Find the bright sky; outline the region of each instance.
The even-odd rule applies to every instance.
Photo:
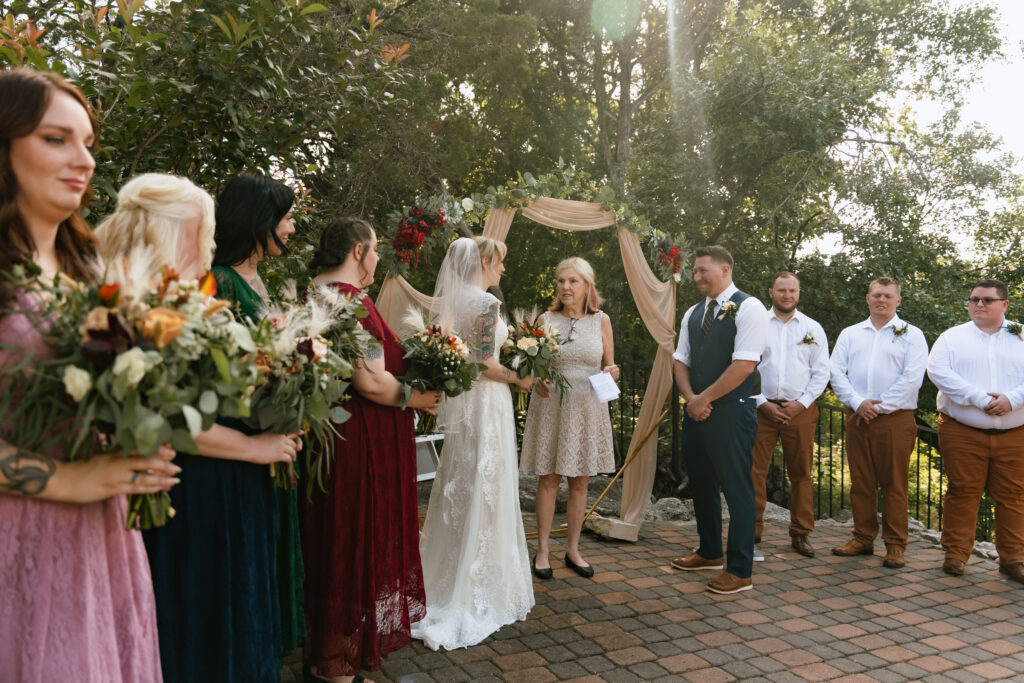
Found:
[[[978,79],[968,94],[964,115],[965,120],[975,120],[985,125],[989,130],[1003,138],[1007,149],[1018,157],[1024,159],[1024,125],[1022,125],[1021,111],[1024,106],[1024,58],[1022,54],[1022,42],[1024,38],[1024,0],[984,0],[983,4],[996,7],[1001,15],[999,22],[1007,40],[1004,49],[1007,58],[1005,62],[991,63],[980,72]],[[982,4],[974,0],[957,0],[954,4],[961,5]]]

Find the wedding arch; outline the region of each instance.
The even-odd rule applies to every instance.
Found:
[[[671,277],[666,281],[659,280],[648,264],[637,234],[623,227],[614,210],[609,210],[601,203],[538,196],[522,198],[513,208],[489,208],[484,224],[483,235],[505,242],[517,211],[524,217],[551,228],[569,231],[586,231],[612,227],[616,229],[628,283],[644,324],[657,344],[655,359],[626,457],[629,466],[624,468],[620,514],[618,520],[590,517],[587,525],[605,536],[632,541],[636,541],[646,507],[652,493],[657,462],[657,438],[650,438],[661,422],[661,409],[670,393],[672,382],[672,358],[675,327],[675,282]],[[384,319],[396,330],[402,326],[401,321],[411,311],[427,312],[433,298],[418,291],[401,275],[390,272],[379,292],[376,305]]]

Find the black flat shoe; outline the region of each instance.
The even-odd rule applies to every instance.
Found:
[[[534,556],[532,564],[532,569],[533,573],[538,579],[545,580],[551,579],[553,575],[553,571],[551,567],[545,568],[536,568],[536,556]]]
[[[592,566],[581,566],[574,563],[566,553],[564,559],[565,565],[576,572],[580,576],[586,578],[591,578],[594,574],[594,570]]]

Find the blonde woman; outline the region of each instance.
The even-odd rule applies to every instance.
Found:
[[[171,492],[176,515],[167,525],[144,533],[156,597],[161,662],[165,681],[280,681],[277,651],[280,635],[278,592],[274,572],[279,519],[271,481],[265,464],[293,461],[301,444],[298,435],[255,434],[234,420],[218,419],[218,423],[196,439],[200,455],[178,454],[176,461],[182,468],[182,484]],[[198,277],[209,268],[214,244],[214,211],[211,196],[183,177],[147,173],[128,182],[119,194],[117,210],[96,229],[101,251],[109,260],[146,245],[158,256],[158,263],[169,266],[185,278]]]
[[[579,552],[579,542],[587,498],[589,476],[615,470],[610,419],[606,404],[599,401],[589,381],[590,376],[606,371],[617,382],[620,369],[615,365],[612,328],[609,318],[600,310],[603,300],[597,290],[593,268],[582,258],[572,257],[561,261],[556,270],[556,299],[541,321],[551,324],[565,342],[553,363],[553,368],[562,373],[569,382],[570,390],[565,396],[553,395],[549,383],[538,383],[529,407],[524,433],[520,469],[539,474],[536,502],[538,546],[534,562],[534,574],[542,580],[553,577],[549,557],[549,540],[557,492],[562,476],[567,477],[569,488],[567,515],[568,537],[564,563],[582,577],[592,577],[594,571]]]
[[[479,643],[503,626],[525,618],[535,603],[519,503],[514,416],[508,384],[528,392],[532,381],[529,377],[521,379],[500,365],[497,358],[508,333],[499,311],[500,302],[485,289],[497,285],[504,270],[505,245],[490,238],[461,238],[451,243],[438,276],[432,313],[465,340],[485,369],[471,391],[445,400],[439,412],[439,423],[445,435],[444,454],[432,489],[420,544],[427,603],[426,618],[413,625],[412,634],[433,649],[466,647]]]
[[[126,254],[134,247],[146,245],[155,252],[161,264],[173,267],[182,279],[193,279],[202,276],[210,269],[214,247],[214,202],[209,194],[184,177],[152,173],[138,176],[126,183],[118,194],[118,202],[115,212],[105,219],[96,229],[102,255],[107,259]]]

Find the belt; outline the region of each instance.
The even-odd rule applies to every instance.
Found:
[[[1005,429],[985,428],[980,428],[965,424],[949,415],[945,413],[940,413],[940,414],[958,424],[967,428],[989,435],[995,435],[1008,433],[1023,428],[1021,427],[1017,427]]]
[[[768,402],[781,406],[787,402],[787,401],[782,400],[778,399],[766,399],[767,401]]]

